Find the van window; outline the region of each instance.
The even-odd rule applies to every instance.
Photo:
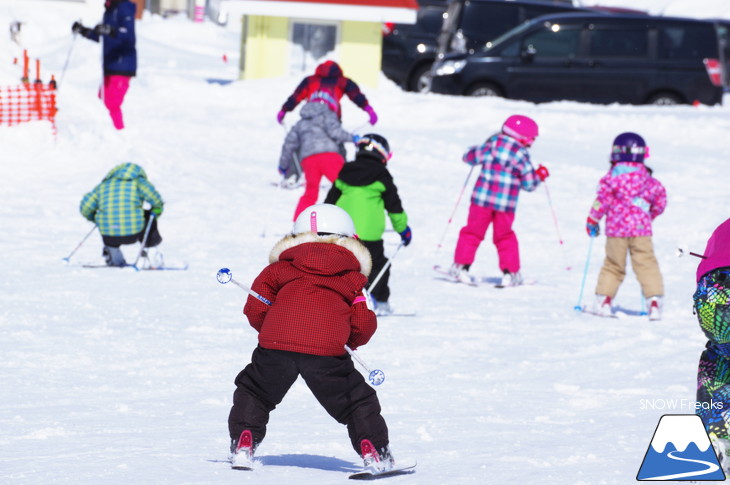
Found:
[[[571,4],[567,4],[568,6],[537,5],[525,4],[522,9],[522,13],[520,21],[530,20],[539,16],[563,12],[571,8]]]
[[[561,28],[558,24],[553,24],[544,29],[524,37],[523,48],[532,47],[536,51],[535,58],[555,57],[572,58],[577,56],[578,52],[581,30],[577,28],[565,27]]]
[[[648,53],[648,38],[646,29],[604,29],[598,28],[591,31],[590,46],[590,55],[593,57],[619,57],[624,58],[647,57]]]
[[[712,27],[708,25],[672,25],[659,28],[659,34],[658,55],[660,59],[701,59],[709,57],[712,58],[717,58],[717,41]]]
[[[421,26],[423,31],[430,33],[433,32],[438,33],[443,22],[443,13],[442,9],[436,8],[421,8],[418,12],[418,18],[415,26]]]
[[[466,4],[462,13],[461,26],[461,30],[468,39],[474,37],[482,39],[491,40],[497,37],[504,32],[505,26],[516,25],[519,23],[517,6],[508,4],[502,5],[491,3],[470,2]]]

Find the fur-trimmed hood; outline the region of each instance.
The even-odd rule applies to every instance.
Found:
[[[372,269],[372,262],[370,254],[366,247],[354,238],[337,235],[320,235],[310,232],[298,234],[291,234],[286,236],[276,243],[269,256],[269,264],[279,261],[283,253],[291,249],[307,243],[318,243],[331,244],[342,248],[352,254],[359,266],[357,270],[368,278]],[[348,269],[342,263],[335,260],[335,258],[328,258],[326,262],[333,267],[342,266],[337,272]],[[317,264],[321,262],[310,261],[306,257],[302,264],[306,265]]]

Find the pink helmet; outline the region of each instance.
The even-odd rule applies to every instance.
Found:
[[[538,135],[539,135],[537,123],[532,119],[526,116],[520,115],[511,115],[504,123],[502,127],[502,133],[514,138],[523,145],[528,147],[532,145]]]

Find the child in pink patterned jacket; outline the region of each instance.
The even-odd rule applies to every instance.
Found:
[[[662,184],[652,176],[652,171],[644,163],[649,151],[643,138],[638,134],[627,132],[617,136],[613,142],[610,171],[601,178],[596,199],[591,208],[587,221],[586,229],[589,237],[597,237],[600,231],[598,221],[606,215],[606,257],[600,272],[595,292],[596,296],[593,311],[602,316],[611,316],[611,304],[626,274],[626,253],[630,255],[633,269],[641,286],[643,295],[649,303],[649,320],[661,319],[661,300],[664,292],[662,276],[654,253],[652,241],[652,221],[663,212],[666,206],[666,191]]]

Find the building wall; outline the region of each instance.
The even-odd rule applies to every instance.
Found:
[[[289,71],[290,53],[289,34],[290,18],[248,15],[242,17],[242,48],[241,79],[259,79],[286,76]],[[376,87],[380,76],[382,39],[381,23],[375,22],[341,21],[340,26],[339,43],[337,47],[338,61],[345,74],[360,85],[372,87]],[[313,70],[305,75],[313,74]]]
[[[287,69],[287,61],[289,53],[288,42],[288,19],[283,17],[255,16],[243,16],[244,27],[242,31],[242,51],[244,55],[244,68],[241,79],[254,79],[278,77],[285,76]]]
[[[345,74],[360,85],[372,87],[377,87],[381,69],[382,37],[382,27],[380,23],[372,22],[342,21],[342,27],[339,63]]]

